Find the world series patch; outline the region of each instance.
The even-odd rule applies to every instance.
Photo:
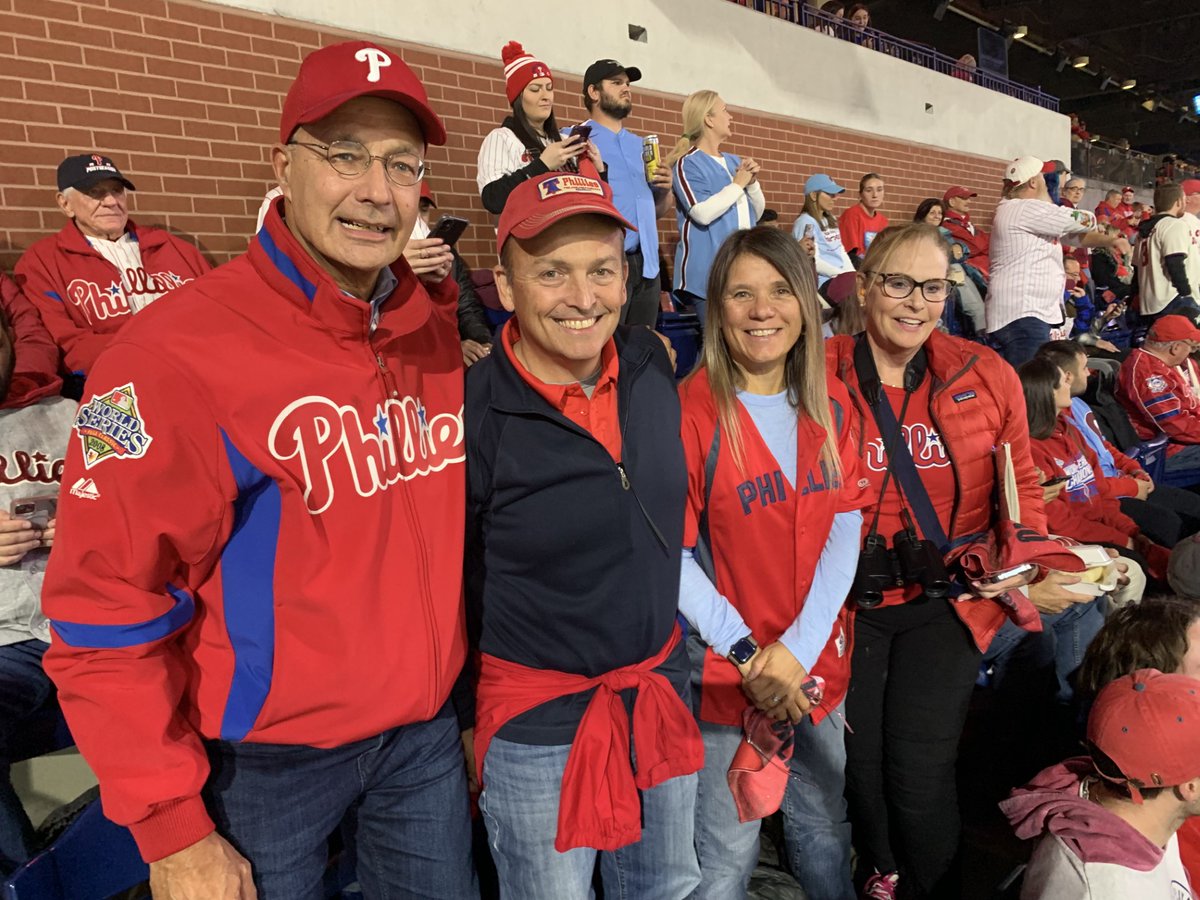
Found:
[[[90,468],[110,458],[131,459],[143,457],[153,439],[145,429],[145,423],[139,411],[134,385],[130,383],[102,395],[94,395],[88,403],[80,408],[74,426],[81,441],[85,467]]]

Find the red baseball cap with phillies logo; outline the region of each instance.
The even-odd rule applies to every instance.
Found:
[[[312,52],[305,58],[285,100],[281,116],[280,139],[286,143],[299,126],[317,121],[345,103],[360,96],[378,96],[393,100],[405,107],[418,119],[426,144],[441,145],[446,142],[446,128],[430,106],[426,92],[419,79],[397,54],[365,41],[351,41],[328,46]]]
[[[510,235],[521,239],[533,237],[552,225],[572,216],[584,214],[598,214],[612,219],[622,227],[634,231],[638,230],[620,214],[613,203],[611,188],[597,177],[589,162],[584,162],[583,167],[591,170],[579,173],[552,172],[523,182],[510,195],[500,216],[497,228],[497,253],[501,252],[506,241]]]

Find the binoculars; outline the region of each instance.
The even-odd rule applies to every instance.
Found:
[[[873,532],[865,537],[850,595],[861,609],[875,608],[882,603],[884,591],[910,584],[921,584],[925,597],[937,600],[947,598],[952,588],[942,555],[931,541],[920,539],[913,527],[906,527],[895,534],[890,549],[883,535]]]

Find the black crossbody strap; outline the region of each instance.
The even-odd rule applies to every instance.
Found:
[[[698,536],[694,554],[695,560],[714,585],[717,583],[714,560],[712,554],[708,520],[708,510],[721,443],[721,431],[719,418],[715,426],[712,440],[705,462],[704,504],[698,520]]]

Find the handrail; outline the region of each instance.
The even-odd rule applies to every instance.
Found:
[[[938,72],[972,82],[990,90],[1054,111],[1059,110],[1059,99],[1038,88],[1023,85],[980,68],[966,68],[957,60],[930,47],[902,39],[870,27],[862,28],[853,25],[846,19],[829,15],[798,0],[729,0],[740,5],[804,27],[808,27],[834,37],[869,47],[883,53]]]

